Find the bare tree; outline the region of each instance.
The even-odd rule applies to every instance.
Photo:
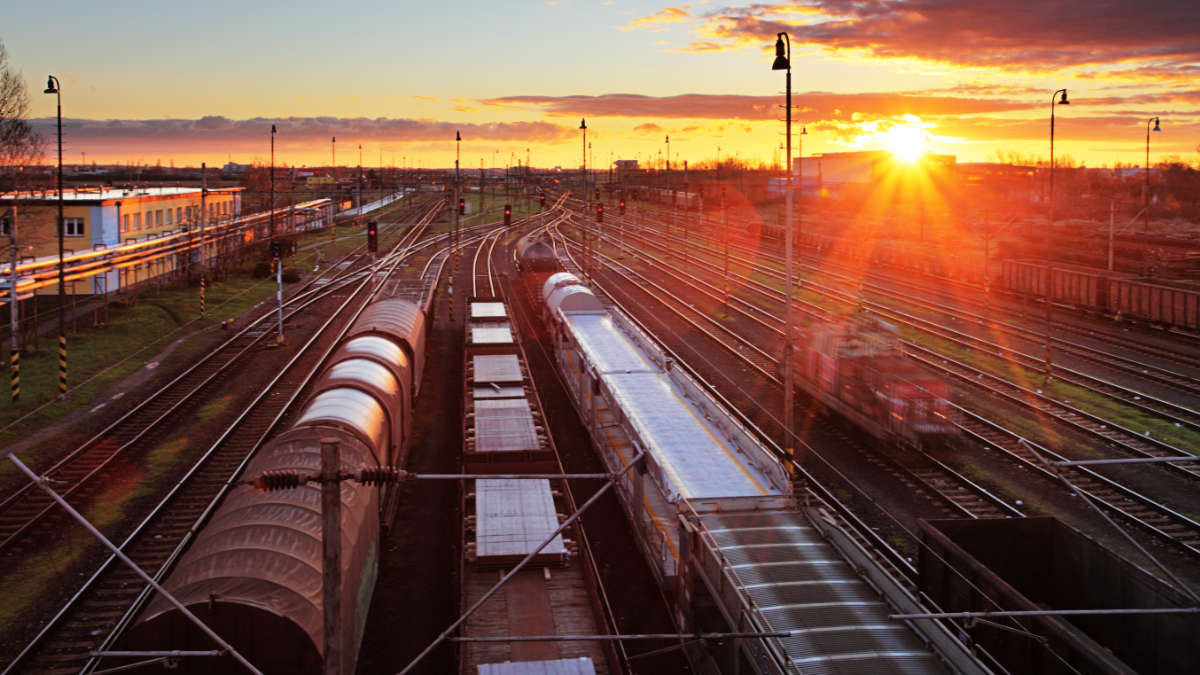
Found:
[[[23,78],[19,72],[14,72],[8,64],[6,50],[0,41],[0,170],[10,170],[14,181],[16,176],[16,167],[33,163],[42,156],[45,140],[34,131],[28,120],[29,104],[29,94]]]

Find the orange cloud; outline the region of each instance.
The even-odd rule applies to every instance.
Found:
[[[685,22],[692,18],[685,8],[669,7],[653,14],[633,19],[621,29],[627,31],[631,30],[644,29],[654,32],[664,31],[663,24]]]

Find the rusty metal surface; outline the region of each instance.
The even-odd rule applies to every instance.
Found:
[[[357,336],[362,334],[377,333],[396,339],[401,346],[406,348],[413,363],[411,390],[414,396],[418,393],[424,365],[426,330],[426,319],[421,309],[410,301],[399,299],[380,300],[367,307],[351,327],[348,336]]]
[[[336,388],[319,393],[309,403],[296,423],[296,427],[323,424],[341,425],[354,430],[374,448],[386,448],[388,443],[388,431],[387,415],[378,401],[364,391],[348,388]]]

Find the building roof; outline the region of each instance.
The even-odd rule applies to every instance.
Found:
[[[199,196],[201,189],[197,187],[143,187],[132,189],[108,188],[94,188],[64,189],[63,196],[64,203],[75,205],[84,204],[93,205],[135,201],[149,201],[193,195]],[[31,193],[7,193],[0,195],[1,201],[11,201],[15,198],[28,205],[50,205],[58,203],[58,195],[56,191],[49,190]],[[223,188],[209,188],[208,193],[230,193],[242,191],[243,187],[227,187]]]

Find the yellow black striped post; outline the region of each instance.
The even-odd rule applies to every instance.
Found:
[[[202,274],[200,278],[200,313],[202,319],[206,316],[205,293],[206,284],[205,281],[205,276]]]
[[[60,334],[59,339],[59,382],[58,387],[60,397],[65,398],[67,389],[67,341],[65,335]]]
[[[20,390],[20,351],[13,351],[10,356],[11,388],[11,399],[14,404],[19,400]]]

